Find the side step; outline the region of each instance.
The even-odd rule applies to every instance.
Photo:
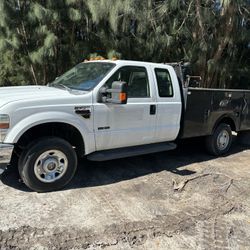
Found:
[[[176,147],[176,143],[165,142],[164,143],[150,144],[138,146],[128,147],[124,148],[120,148],[108,150],[98,151],[88,155],[86,159],[93,161],[104,161],[122,158],[131,157],[141,155],[148,154],[165,151],[174,150]]]

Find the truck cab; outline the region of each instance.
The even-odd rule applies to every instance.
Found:
[[[177,78],[175,72],[171,66],[149,63],[145,63],[125,61],[116,61],[116,65],[113,69],[93,91],[93,114],[94,124],[93,131],[95,134],[96,151],[139,145],[175,140],[179,132],[180,126],[180,119],[182,110],[180,91]],[[127,83],[127,103],[122,105],[109,102],[102,102],[97,98],[101,89],[105,87],[109,89],[112,88],[112,83],[118,81]]]

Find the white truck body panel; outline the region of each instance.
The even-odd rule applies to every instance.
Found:
[[[61,97],[65,97],[69,96],[69,92],[59,89],[53,88],[49,88],[45,86],[19,86],[15,87],[2,87],[0,90],[0,97],[1,95],[0,102],[0,108],[10,103],[14,102],[18,103],[18,102],[30,100],[33,101],[40,99],[42,100],[51,98],[58,98],[59,95]]]
[[[13,144],[17,143],[20,137],[29,129],[40,124],[58,122],[69,124],[77,128],[86,142],[85,147],[85,153],[88,154],[95,151],[95,139],[93,131],[93,118],[85,119],[75,113],[75,107],[81,106],[85,106],[92,109],[92,93],[83,92],[75,94],[70,94],[68,91],[50,87],[40,86],[26,86],[22,87],[13,87],[1,88],[0,90],[1,102],[2,106],[0,109],[1,114],[10,114],[10,123],[11,127],[5,138],[4,143]]]

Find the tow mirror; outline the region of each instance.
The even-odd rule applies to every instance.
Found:
[[[100,90],[102,97],[101,95],[101,100],[102,102],[118,104],[126,104],[127,102],[127,84],[124,82],[116,81],[112,83],[112,87],[111,89],[103,88]]]

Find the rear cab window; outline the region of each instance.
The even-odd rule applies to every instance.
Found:
[[[160,68],[156,68],[154,69],[157,82],[158,92],[159,97],[163,97],[161,98],[168,97],[173,97],[174,95],[173,86],[170,74],[168,70],[166,69]]]

